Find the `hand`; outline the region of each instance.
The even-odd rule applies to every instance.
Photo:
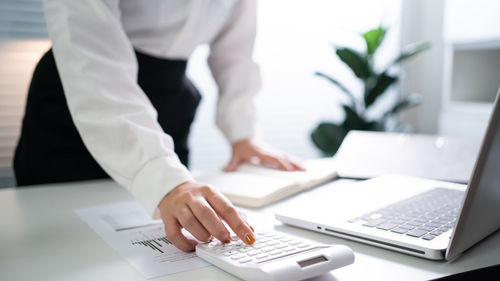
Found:
[[[259,144],[252,140],[248,139],[237,142],[232,145],[232,157],[229,163],[225,169],[225,171],[234,171],[241,163],[258,161],[258,164],[287,171],[291,171],[306,170],[296,161],[292,160],[285,154],[275,151],[270,148],[266,147],[262,144]]]
[[[226,243],[230,241],[230,234],[221,220],[222,218],[240,239],[249,244],[255,243],[255,236],[252,228],[242,216],[224,196],[209,186],[204,184],[188,181],[176,187],[172,190],[163,198],[158,207],[160,211],[161,217],[165,225],[165,231],[167,239],[175,246],[184,251],[192,251],[196,245],[197,241],[185,238],[181,231],[183,227],[199,240],[206,242],[211,241],[214,237],[221,241]]]

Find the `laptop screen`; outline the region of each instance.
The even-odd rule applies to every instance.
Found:
[[[452,259],[459,254],[500,228],[500,175],[499,171],[500,163],[500,132],[499,123],[500,115],[499,90],[484,139],[465,195],[463,205],[446,254],[446,259]]]

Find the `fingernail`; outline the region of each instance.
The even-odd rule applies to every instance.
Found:
[[[253,234],[251,233],[249,233],[245,235],[245,242],[250,245],[251,245],[255,242],[255,238]]]
[[[211,236],[208,238],[208,242],[211,242],[215,239],[213,238],[215,237]]]

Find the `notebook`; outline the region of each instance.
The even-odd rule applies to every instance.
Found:
[[[284,223],[412,255],[435,260],[443,259],[451,260],[472,246],[500,228],[500,174],[497,169],[500,165],[500,103],[498,95],[479,154],[467,185],[400,175],[387,175],[334,188],[323,188],[316,191],[328,192],[312,198],[304,198],[304,202],[293,202],[297,204],[307,204],[307,208],[294,208],[278,212],[275,217]],[[438,169],[447,167],[435,167]]]
[[[357,131],[350,131],[346,137],[334,158],[338,161],[338,176],[346,178],[367,179],[386,174],[391,173],[449,181],[460,183],[467,183],[480,147],[480,140],[464,139],[431,135],[379,132]]]
[[[324,183],[335,178],[337,174],[333,160],[330,158],[321,158],[319,159],[304,160],[303,164],[307,170],[303,171],[283,171],[265,167],[249,164],[242,164],[236,171],[232,172],[215,171],[195,172],[194,176],[197,181],[209,184],[221,192],[234,204],[246,207],[251,207],[255,208],[264,206]]]

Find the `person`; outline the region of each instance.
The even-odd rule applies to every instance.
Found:
[[[210,47],[208,63],[219,90],[216,123],[232,146],[232,156],[226,170],[235,170],[240,163],[256,159],[262,164],[286,170],[302,169],[299,164],[286,155],[269,148],[256,140],[254,95],[259,89],[261,81],[258,67],[252,59],[253,48],[256,30],[256,0],[157,0],[153,1],[119,0],[82,1],[44,0],[43,4],[48,31],[52,42],[52,49],[45,53],[35,68],[29,90],[21,135],[15,154],[14,167],[18,186],[46,183],[84,180],[111,177],[131,192],[151,215],[158,208],[165,227],[166,237],[177,247],[185,251],[192,251],[197,242],[186,238],[180,231],[184,228],[200,241],[209,241],[216,238],[227,243],[230,235],[222,220],[246,243],[251,244],[255,241],[254,230],[229,201],[212,187],[195,181],[187,168],[189,152],[187,141],[191,125],[201,96],[185,74],[188,57],[198,45],[208,43]]]

